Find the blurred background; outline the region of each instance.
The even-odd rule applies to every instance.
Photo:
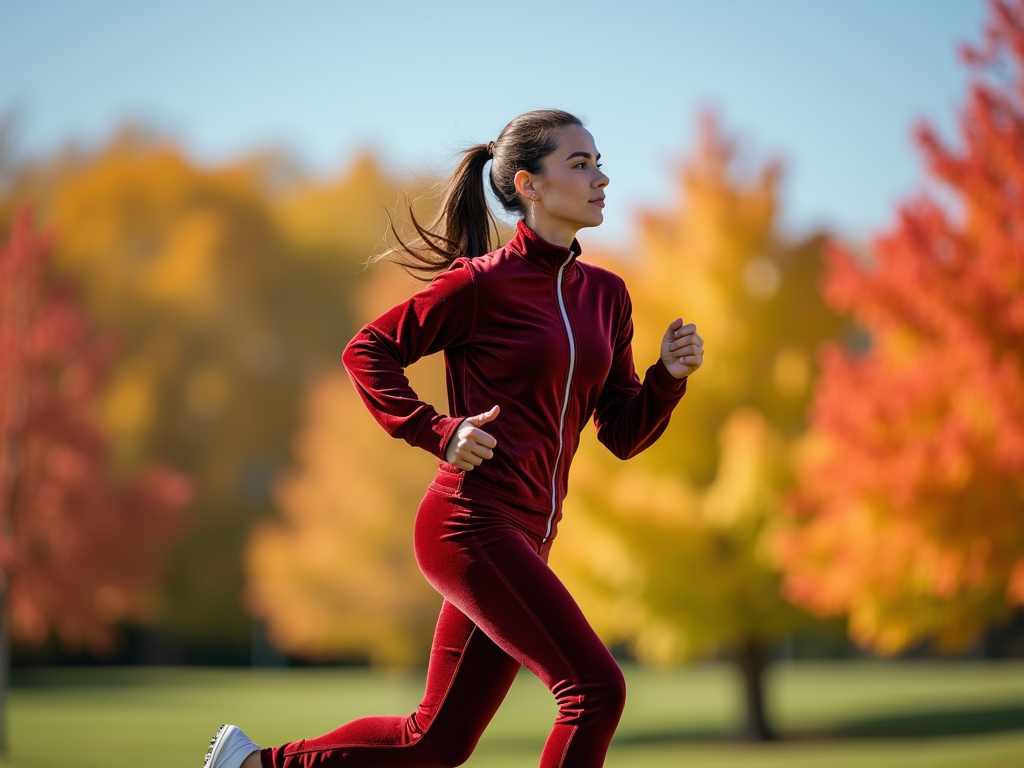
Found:
[[[339,361],[357,329],[420,287],[394,265],[364,263],[384,248],[389,213],[408,232],[405,199],[429,216],[435,187],[468,145],[491,140],[518,113],[552,105],[581,115],[595,137],[611,181],[604,225],[579,233],[585,258],[622,274],[633,296],[637,368],[653,363],[664,324],[679,315],[698,324],[709,354],[660,442],[626,464],[603,451],[589,426],[575,462],[553,563],[613,652],[640,675],[697,661],[735,670],[738,711],[729,728],[754,741],[777,737],[766,690],[771,668],[803,662],[951,661],[968,666],[1024,657],[1024,3],[963,0],[717,2],[383,3],[0,3],[0,221],[0,549],[3,647],[17,680],[136,666],[423,670],[440,600],[416,570],[411,521],[437,460],[387,437],[362,407]],[[408,369],[417,391],[445,411],[443,361],[436,355]],[[1024,697],[979,719],[991,723],[1024,723]]]

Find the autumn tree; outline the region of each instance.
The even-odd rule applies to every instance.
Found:
[[[552,553],[552,566],[569,582],[587,614],[608,642],[626,642],[641,661],[667,663],[718,652],[730,657],[741,673],[747,714],[742,733],[756,740],[772,736],[764,705],[763,678],[771,643],[810,622],[807,616],[789,605],[780,592],[780,575],[768,549],[769,534],[783,495],[792,482],[788,446],[805,427],[804,413],[816,368],[812,354],[819,341],[842,333],[844,326],[823,304],[816,287],[824,241],[818,236],[794,243],[777,227],[779,165],[770,163],[749,179],[740,175],[735,149],[709,116],[703,121],[701,144],[681,173],[680,198],[673,209],[643,216],[632,260],[618,260],[613,266],[628,282],[634,310],[634,356],[640,368],[658,354],[657,344],[667,322],[678,316],[697,323],[708,356],[676,411],[669,428],[654,446],[624,464],[609,456],[588,431],[575,460],[562,531]]]
[[[99,327],[119,330],[123,344],[101,398],[100,414],[112,437],[113,459],[118,472],[130,473],[158,457],[171,461],[196,480],[196,498],[189,528],[174,550],[162,592],[165,608],[158,626],[166,659],[235,661],[248,657],[254,628],[242,605],[244,545],[251,522],[274,516],[273,479],[290,464],[290,445],[299,424],[302,399],[309,378],[336,365],[343,346],[356,331],[349,296],[365,279],[360,265],[380,244],[399,187],[366,155],[329,179],[312,179],[299,172],[284,154],[269,150],[214,168],[193,163],[172,141],[125,129],[95,152],[67,151],[18,175],[0,206],[0,231],[13,200],[35,200],[43,221],[60,234],[54,249],[53,270],[81,285],[84,310]]]
[[[277,648],[310,659],[362,658],[382,666],[404,666],[425,662],[441,600],[419,572],[413,552],[413,522],[418,504],[438,465],[434,459],[388,436],[369,414],[341,365],[311,381],[304,399],[304,418],[293,449],[295,467],[279,479],[275,495],[282,519],[255,526],[247,548],[247,602],[251,610],[266,622],[270,639]],[[373,277],[359,298],[359,316],[370,320],[420,287],[394,265],[380,264],[372,268]],[[436,355],[416,363],[407,371],[418,394],[440,406],[445,400],[442,357]]]
[[[959,121],[959,147],[948,146],[925,124],[916,133],[929,173],[928,189],[901,206],[894,228],[875,239],[867,265],[838,247],[830,255],[825,297],[836,310],[850,313],[871,338],[870,348],[860,355],[835,344],[825,346],[808,439],[799,462],[799,492],[794,499],[794,527],[780,540],[779,555],[786,572],[786,592],[793,600],[822,615],[848,615],[850,634],[859,643],[890,654],[932,637],[940,649],[963,650],[985,629],[1024,603],[1024,0],[992,2],[983,46],[962,49],[973,76],[969,99]]]
[[[0,676],[0,752],[7,748],[2,723],[6,688],[8,631],[23,642],[41,643],[52,631],[66,646],[108,651],[114,639],[112,626],[122,621],[152,618],[152,592],[163,546],[182,528],[184,507],[191,497],[191,485],[184,477],[161,466],[150,465],[131,479],[116,482],[111,478],[109,440],[96,416],[97,401],[117,349],[111,337],[96,337],[68,285],[49,285],[46,276],[52,239],[33,233],[30,210],[19,211],[10,237],[0,253]]]

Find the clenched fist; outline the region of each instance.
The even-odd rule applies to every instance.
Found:
[[[466,471],[471,471],[485,460],[494,457],[493,449],[496,445],[495,438],[479,427],[497,418],[499,406],[495,405],[488,412],[464,419],[449,441],[445,455],[446,462]]]
[[[674,378],[680,379],[695,372],[703,363],[703,340],[696,332],[695,323],[684,324],[682,318],[677,318],[669,326],[663,338],[661,346],[661,357],[666,367]]]

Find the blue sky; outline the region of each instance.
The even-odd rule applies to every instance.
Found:
[[[141,121],[175,137],[201,162],[220,163],[271,143],[287,146],[317,176],[337,175],[362,148],[372,148],[392,172],[444,173],[462,145],[493,139],[508,120],[527,109],[554,105],[583,115],[597,141],[611,180],[605,225],[585,237],[613,242],[626,238],[636,209],[664,205],[675,193],[674,172],[693,145],[697,113],[713,107],[754,164],[776,155],[786,162],[782,215],[788,229],[800,233],[825,225],[849,238],[865,238],[891,224],[896,204],[923,183],[923,168],[910,134],[915,121],[924,117],[952,137],[957,109],[966,97],[966,73],[956,57],[957,43],[978,40],[987,9],[983,0],[747,0],[489,3],[485,2],[358,2],[235,0],[130,3],[126,0],[0,2],[0,110],[17,110],[17,152],[44,153],[71,139],[89,147],[102,141],[125,119]]]

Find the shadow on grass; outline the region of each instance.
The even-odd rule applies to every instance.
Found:
[[[780,742],[833,741],[865,739],[928,739],[952,736],[981,735],[1024,730],[1024,703],[968,709],[901,713],[853,720],[834,727],[809,730],[792,730],[779,733],[775,740]],[[613,743],[619,746],[633,746],[674,743],[715,742],[738,742],[736,735],[715,730],[680,728],[649,732],[617,734]]]
[[[924,712],[915,712],[869,718],[853,721],[830,730],[826,735],[836,738],[928,738],[950,736],[990,734],[1024,729],[1024,703],[970,709]]]
[[[10,690],[80,689],[141,688],[154,685],[176,685],[187,686],[208,683],[218,675],[225,675],[227,680],[233,678],[241,679],[247,668],[212,669],[181,667],[53,667],[12,669],[10,673]]]

